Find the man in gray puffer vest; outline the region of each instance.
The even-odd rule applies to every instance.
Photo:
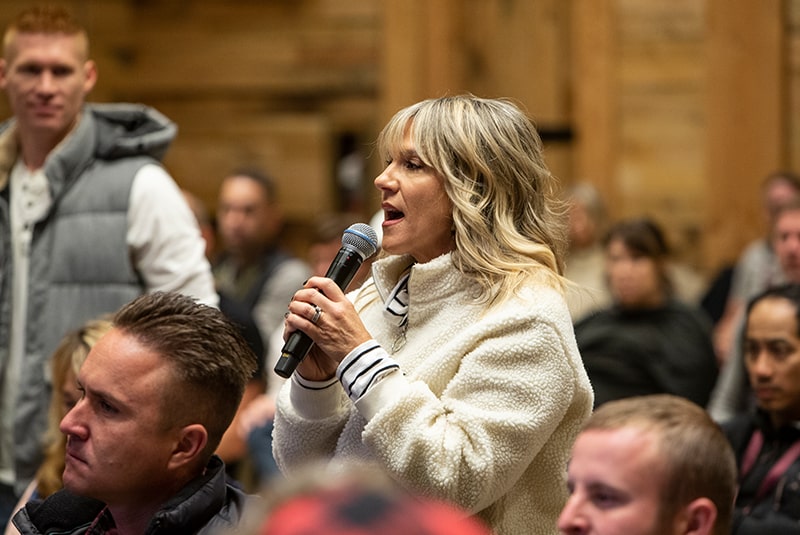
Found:
[[[0,61],[0,87],[6,92],[14,117],[0,126],[0,526],[5,521],[18,496],[32,478],[40,462],[51,385],[45,375],[48,360],[63,334],[91,318],[113,311],[140,294],[153,290],[179,291],[216,306],[217,298],[199,229],[176,184],[159,163],[176,131],[174,124],[154,110],[138,105],[84,105],[85,99],[97,80],[95,64],[89,59],[87,33],[61,8],[32,8],[21,13],[5,32],[3,57]]]

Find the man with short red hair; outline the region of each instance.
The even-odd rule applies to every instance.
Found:
[[[62,7],[33,7],[22,12],[5,31],[0,69],[0,87],[6,94],[14,117],[0,125],[0,521],[4,522],[41,461],[41,436],[46,427],[50,386],[43,370],[62,335],[87,320],[115,310],[138,295],[155,290],[180,291],[216,305],[217,298],[199,229],[176,184],[159,163],[175,134],[175,125],[155,110],[140,105],[122,104],[87,105],[84,101],[97,82],[97,67],[89,57],[88,33]]]

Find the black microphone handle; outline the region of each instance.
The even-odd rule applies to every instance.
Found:
[[[281,354],[274,368],[274,372],[282,378],[289,378],[308,353],[314,344],[313,340],[302,331],[294,331],[281,349]],[[355,250],[345,246],[338,253],[328,270],[326,277],[333,279],[336,284],[344,290],[352,280],[364,260]]]
[[[291,334],[289,338],[282,348],[281,355],[274,368],[274,372],[281,377],[288,379],[292,374],[308,353],[314,344],[313,340],[305,333],[301,331],[296,331]]]

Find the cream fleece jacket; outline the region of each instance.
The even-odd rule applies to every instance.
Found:
[[[361,462],[375,462],[409,491],[453,502],[485,520],[498,535],[557,534],[556,520],[566,500],[566,468],[573,440],[591,411],[593,394],[579,355],[567,306],[558,291],[533,284],[508,301],[490,309],[475,302],[476,286],[455,269],[449,254],[413,267],[409,283],[409,313],[405,344],[391,355],[401,367],[370,388],[356,404],[349,400],[339,382],[317,391],[288,380],[278,396],[274,435],[274,453],[281,469],[286,475],[317,458],[354,458]],[[409,257],[388,257],[373,265],[373,278],[351,295],[369,332],[389,352],[401,329],[384,317],[383,300],[376,297],[362,307],[358,292],[388,294],[411,261]]]

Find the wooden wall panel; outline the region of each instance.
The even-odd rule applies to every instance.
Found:
[[[521,103],[543,132],[552,128],[569,129],[570,94],[569,89],[569,3],[557,0],[386,0],[382,3],[384,24],[380,115],[384,122],[401,108],[423,99],[466,92],[488,97],[509,97]],[[572,177],[571,146],[555,142],[547,151],[548,162],[556,176]]]
[[[704,13],[702,3],[695,0],[651,0],[645,4],[634,0],[623,0],[617,3],[618,17],[617,53],[619,62],[617,104],[619,127],[618,166],[615,170],[618,206],[612,207],[616,217],[649,215],[664,227],[676,254],[681,260],[694,264],[702,262],[702,255],[692,255],[700,249],[698,240],[705,216],[702,204],[704,193],[704,120],[703,93]]]
[[[376,23],[369,19],[325,18],[309,9],[313,2],[243,3],[236,7],[227,2],[198,1],[181,10],[157,9],[137,12],[131,23],[136,30],[122,53],[127,56],[125,84],[117,84],[117,90],[140,94],[185,91],[191,79],[191,91],[228,91],[232,93],[256,90],[294,94],[351,92],[373,87],[376,82]]]
[[[748,241],[763,233],[758,192],[760,183],[769,172],[785,165],[787,115],[784,70],[784,3],[777,0],[732,3],[725,0],[708,0],[707,89],[707,126],[706,175],[708,195],[705,202],[707,213],[705,255],[709,260],[732,261]]]
[[[241,110],[223,103],[204,102],[205,109],[215,106],[220,110],[230,110],[230,117],[238,117],[236,121],[221,121],[203,126],[187,117],[193,111],[179,103],[161,102],[158,107],[180,124],[191,124],[192,128],[180,127],[178,139],[166,156],[165,163],[173,172],[177,180],[191,189],[202,198],[215,200],[219,181],[236,168],[257,165],[276,178],[282,207],[291,219],[313,218],[316,213],[335,210],[335,191],[330,177],[331,171],[329,167],[334,153],[329,122],[319,114],[276,114],[262,115],[254,114],[249,117]]]
[[[575,133],[574,150],[574,180],[594,183],[612,209],[619,204],[615,176],[619,141],[617,109],[616,101],[618,92],[617,59],[617,20],[613,0],[574,0],[572,4],[571,23],[571,62],[572,122]]]
[[[400,109],[421,100],[466,90],[462,82],[463,67],[461,49],[455,29],[460,26],[462,12],[458,7],[458,0],[385,0],[381,3],[383,20],[380,95],[380,125],[384,124]]]
[[[783,40],[784,7],[796,10],[797,0],[731,3],[723,0],[655,0],[644,2],[634,0],[572,1],[576,140],[575,147],[576,176],[596,182],[609,201],[612,218],[648,213],[664,224],[682,259],[710,274],[722,265],[735,259],[746,242],[759,231],[757,184],[768,171],[787,162],[781,157],[790,151],[784,133],[796,128],[800,114],[790,114],[786,106]]]
[[[464,84],[483,96],[510,96],[524,103],[540,125],[560,125],[568,121],[570,108],[569,77],[569,3],[557,0],[519,1],[513,2],[488,2],[484,0],[469,0],[464,8],[466,23],[463,32],[463,45],[465,60]]]
[[[786,116],[787,120],[787,166],[796,172],[800,172],[800,0],[786,0],[786,18],[787,22],[785,26],[787,30],[786,43],[786,52],[787,56],[785,77],[788,95]]]
[[[461,46],[463,73],[463,86],[477,95],[491,97],[509,97],[520,103],[537,125],[545,144],[545,157],[552,172],[566,183],[573,181],[573,169],[570,76],[570,4],[561,0],[513,1],[499,1],[472,0],[462,3],[464,24],[462,29]]]

